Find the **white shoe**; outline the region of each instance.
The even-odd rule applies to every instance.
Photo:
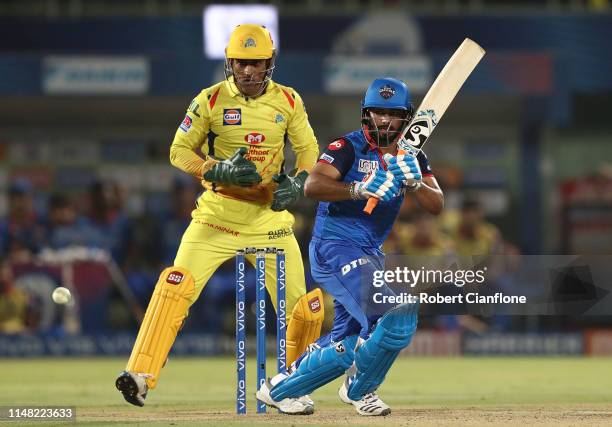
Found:
[[[148,374],[135,373],[127,371],[122,371],[116,380],[116,388],[122,393],[125,400],[133,405],[143,407],[147,395],[148,389],[146,382],[146,378],[152,376]]]
[[[305,395],[298,398],[297,399],[304,404],[308,406],[312,406],[314,410],[314,402],[310,397],[309,395]]]
[[[313,404],[307,403],[307,401],[312,402],[308,396],[303,396],[299,398],[286,398],[276,402],[271,396],[270,391],[275,385],[287,376],[284,374],[279,374],[274,377],[264,382],[256,394],[257,399],[263,402],[267,405],[276,408],[281,412],[285,414],[296,415],[309,415],[315,412]]]
[[[348,404],[352,404],[360,415],[367,416],[385,416],[391,413],[390,407],[381,400],[375,392],[369,393],[362,397],[362,399],[358,401],[351,400],[348,396],[349,377],[346,378],[338,392],[341,402]]]

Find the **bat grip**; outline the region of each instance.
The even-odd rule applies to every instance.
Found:
[[[369,215],[371,214],[377,205],[379,201],[380,200],[374,197],[370,197],[365,207],[364,206],[363,212]],[[406,154],[405,150],[399,149],[397,155],[401,155]]]
[[[379,201],[380,200],[374,197],[370,197],[368,200],[366,205],[362,212],[364,212],[369,215],[371,214],[378,203]]]

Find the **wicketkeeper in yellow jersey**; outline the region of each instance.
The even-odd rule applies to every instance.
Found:
[[[163,270],[155,288],[125,371],[117,378],[116,385],[128,402],[142,407],[148,390],[156,386],[160,372],[191,305],[195,302],[211,276],[223,262],[233,257],[238,249],[272,246],[286,250],[288,327],[287,334],[287,361],[289,366],[319,335],[324,313],[320,289],[306,294],[302,256],[292,230],[294,218],[287,210],[302,197],[305,179],[318,158],[318,146],[301,98],[296,91],[271,80],[275,59],[275,51],[269,31],[260,25],[242,24],[233,31],[226,49],[226,80],[205,89],[191,102],[170,149],[170,160],[173,165],[201,180],[206,190],[197,201],[191,222],[184,234],[173,265]],[[296,156],[296,173],[290,176],[283,172],[284,155],[283,151],[287,137]],[[276,302],[275,262],[271,257],[266,264],[266,285],[272,301]],[[246,257],[253,264],[253,254]]]

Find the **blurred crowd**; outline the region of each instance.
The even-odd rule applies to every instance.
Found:
[[[45,210],[39,211],[35,208],[33,187],[26,179],[18,179],[12,182],[8,190],[8,208],[6,217],[0,219],[0,257],[3,261],[0,278],[0,332],[17,332],[36,328],[36,322],[28,318],[28,296],[12,285],[11,270],[8,266],[34,262],[43,250],[59,250],[74,247],[96,248],[108,252],[121,271],[130,290],[141,307],[146,307],[160,270],[172,264],[183,232],[189,223],[196,198],[201,190],[200,183],[190,177],[176,177],[168,197],[167,209],[154,214],[147,213],[134,217],[126,214],[125,203],[128,195],[116,182],[100,180],[92,183],[84,194],[56,192],[48,196]],[[503,240],[497,227],[485,220],[482,207],[476,199],[466,197],[457,209],[448,208],[439,218],[423,213],[408,198],[402,209],[399,218],[384,248],[386,253],[413,256],[441,257],[454,254],[459,255],[517,253],[516,249]],[[204,324],[207,331],[218,332],[233,328],[233,263],[227,262],[211,280],[205,291],[205,296],[196,303],[187,326],[199,331]],[[316,286],[309,274],[307,250],[314,219],[315,203],[306,199],[295,213],[296,219],[294,230],[302,248],[309,287]],[[464,316],[440,317],[435,325],[444,328],[465,328],[479,330],[486,326],[475,319]],[[124,296],[117,293],[114,297],[119,301]],[[227,311],[227,316],[218,314]]]

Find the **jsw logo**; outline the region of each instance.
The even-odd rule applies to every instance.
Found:
[[[364,265],[369,261],[365,258],[358,258],[360,259],[353,260],[351,261],[347,264],[343,266],[341,270],[342,274],[342,275],[346,275],[347,273],[353,269],[358,267],[359,266]]]

